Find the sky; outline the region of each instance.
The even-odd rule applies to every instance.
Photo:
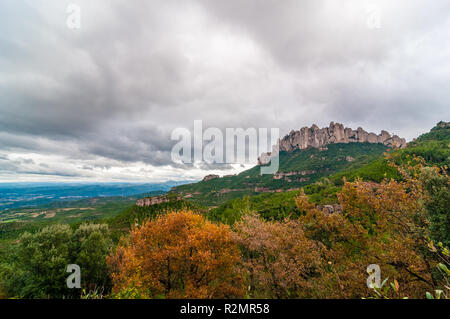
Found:
[[[360,126],[371,132],[387,131],[410,140],[427,131],[441,120],[448,121],[450,116],[450,0],[371,0],[177,0],[95,0],[1,0],[0,5],[0,181],[116,181],[157,182],[171,180],[197,180],[210,173],[229,174],[251,167],[253,163],[225,165],[180,165],[171,160],[171,151],[175,142],[170,137],[175,128],[192,128],[195,120],[202,120],[204,128],[280,128],[280,135],[314,124],[323,127],[334,121],[355,129]],[[79,28],[69,27],[74,11],[67,11],[70,4],[76,4],[80,10]]]

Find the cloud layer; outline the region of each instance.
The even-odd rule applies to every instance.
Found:
[[[24,0],[5,0],[0,3],[0,71],[0,180],[35,180],[74,179],[159,181],[170,179],[196,179],[207,173],[206,166],[181,167],[172,163],[170,153],[173,143],[169,136],[175,127],[192,127],[194,120],[202,119],[205,127],[279,127],[282,133],[315,123],[321,126],[334,121],[376,132],[384,129],[410,139],[428,130],[439,120],[449,120],[450,49],[450,5],[449,1],[401,0],[397,1],[267,0],[217,0],[157,1],[80,0],[76,2],[81,7],[81,28],[73,30],[66,26],[67,6],[74,1]],[[374,14],[380,18],[375,28],[369,23]],[[221,167],[228,173],[242,167]]]

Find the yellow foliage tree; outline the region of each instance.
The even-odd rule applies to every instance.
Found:
[[[367,273],[365,268],[370,264],[378,264],[381,268],[383,278],[395,279],[399,282],[402,290],[396,293],[413,297],[423,297],[427,289],[435,285],[430,270],[433,266],[426,258],[426,244],[425,240],[426,218],[423,204],[423,195],[417,181],[411,180],[404,182],[390,181],[386,180],[381,183],[364,182],[360,180],[353,182],[345,182],[341,192],[338,197],[343,212],[331,214],[318,210],[302,193],[296,200],[297,208],[304,213],[301,219],[305,228],[305,233],[308,238],[321,242],[325,247],[325,258],[328,264],[326,271],[320,279],[323,293],[317,297],[354,298],[370,296],[371,292],[366,286]]]

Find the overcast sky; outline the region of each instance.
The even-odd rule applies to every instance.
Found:
[[[169,154],[174,142],[169,139],[175,127],[192,128],[194,120],[203,120],[204,127],[268,127],[279,127],[282,134],[314,123],[322,127],[334,121],[356,129],[358,125],[377,134],[383,129],[409,140],[427,131],[439,121],[450,118],[450,0],[371,0],[177,0],[94,0],[1,0],[0,5],[0,181],[52,181],[75,180],[108,181],[155,181],[197,179],[211,172],[226,174],[243,169],[240,165],[227,166],[227,170],[207,170],[205,166],[189,167],[174,166]],[[69,29],[67,7],[72,2],[81,8],[81,29]]]

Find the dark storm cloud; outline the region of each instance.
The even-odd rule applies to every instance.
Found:
[[[0,130],[3,135],[0,144],[4,149],[19,148],[27,150],[58,153],[53,146],[66,155],[88,157],[93,154],[123,161],[140,161],[157,165],[167,164],[170,160],[170,130],[159,129],[163,119],[158,116],[161,108],[168,108],[182,101],[189,101],[189,94],[185,91],[183,82],[187,81],[185,69],[189,64],[176,46],[176,41],[166,46],[160,43],[166,35],[163,31],[164,25],[144,33],[146,21],[160,21],[169,26],[171,22],[153,18],[166,10],[163,4],[160,12],[147,8],[145,15],[138,10],[115,1],[104,5],[111,16],[91,32],[87,31],[86,35],[76,36],[65,27],[65,4],[58,5],[60,25],[52,25],[55,16],[50,16],[50,23],[44,23],[39,11],[45,10],[49,2],[36,3],[31,5],[19,1],[15,4],[8,2],[3,4],[2,12],[10,16],[15,15],[20,22],[21,18],[30,18],[14,28],[9,24],[11,34],[0,39],[1,54],[5,72],[0,83]],[[66,143],[76,144],[77,148],[63,149]],[[59,145],[46,144],[47,140],[53,141]],[[93,7],[92,14],[98,14]],[[145,122],[137,123],[144,118]]]
[[[158,167],[170,165],[176,170],[182,167],[172,163],[170,154],[173,143],[169,137],[175,127],[192,127],[193,120],[202,119],[205,127],[280,127],[282,133],[313,123],[326,126],[332,120],[378,132],[383,128],[410,139],[427,130],[440,120],[448,120],[450,92],[447,88],[450,78],[449,1],[403,0],[399,1],[261,0],[117,1],[76,1],[82,9],[81,30],[71,30],[66,27],[67,5],[75,1],[35,1],[5,0],[0,3],[0,30],[0,158],[4,171],[10,170],[27,174],[32,172],[70,176],[117,166],[142,163]],[[79,163],[80,172],[72,167],[66,171],[22,162],[14,163],[1,156],[9,153],[29,153],[62,157]],[[379,4],[381,21],[380,29],[369,28],[367,7],[373,3]],[[231,167],[204,164],[201,169],[227,169]],[[149,174],[158,170],[140,168]],[[186,165],[187,170],[195,169],[194,165]]]
[[[439,119],[448,117],[448,102],[450,95],[446,88],[450,77],[447,59],[450,52],[450,47],[447,40],[450,36],[449,22],[450,3],[446,1],[427,2],[422,0],[406,1],[364,1],[304,0],[268,1],[246,0],[216,1],[200,0],[204,5],[221,20],[237,27],[238,31],[247,33],[261,44],[284,69],[296,75],[296,90],[299,97],[299,107],[324,106],[323,118],[351,123],[386,125],[401,131],[410,138],[416,131],[408,130],[408,126],[427,128],[436,123]],[[379,29],[368,28],[368,8],[374,4],[379,4],[381,25]],[[442,72],[437,73],[436,68],[442,68]]]

